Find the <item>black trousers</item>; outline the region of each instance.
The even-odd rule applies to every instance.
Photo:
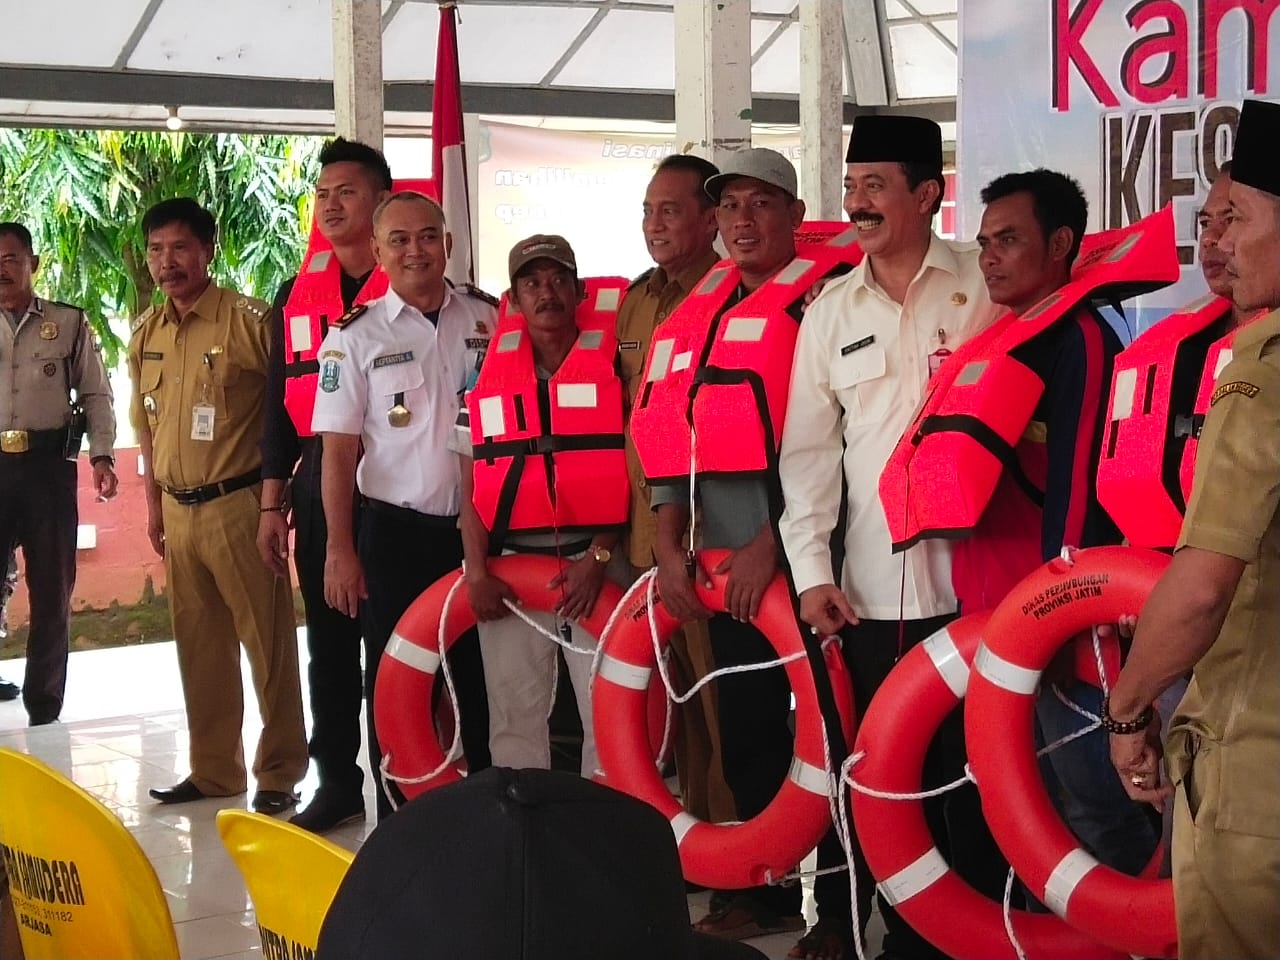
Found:
[[[733,795],[739,819],[746,820],[759,814],[772,800],[788,774],[794,750],[794,738],[789,724],[791,688],[783,666],[731,675],[716,680],[721,737],[721,755],[725,779]],[[777,655],[769,641],[754,627],[721,613],[711,619],[708,626],[716,669],[776,659]],[[801,913],[802,890],[798,884],[787,886],[760,886],[748,891],[753,899],[780,916],[792,916]]]
[[[295,531],[294,562],[305,612],[309,658],[308,675],[312,722],[309,752],[317,766],[321,789],[357,801],[361,797],[364,775],[358,763],[361,738],[361,713],[363,690],[361,675],[361,621],[348,617],[328,605],[324,597],[324,569],[327,540],[327,529],[321,497],[321,438],[313,437],[302,439],[302,455],[292,483],[293,513]],[[359,530],[358,513],[352,529]]]
[[[956,790],[924,802],[925,816],[935,843],[946,860],[970,885],[998,902],[1002,897],[1008,866],[985,825],[976,787],[968,783]],[[842,631],[842,654],[851,675],[856,708],[861,715],[900,657],[955,618],[951,615],[905,622],[865,620]],[[945,719],[926,755],[923,773],[923,789],[932,789],[961,777],[966,760],[962,705]],[[932,960],[946,956],[913,930],[877,892],[880,913],[887,928],[882,952],[909,960]],[[819,917],[851,921],[849,878],[845,872],[818,876],[813,887]],[[864,931],[870,916],[875,883],[854,833],[852,840],[858,892],[858,929]],[[844,853],[833,830],[818,845],[818,868],[844,865]]]
[[[377,806],[379,821],[393,811],[378,774],[381,755],[374,726],[374,692],[378,664],[397,622],[414,600],[433,583],[462,564],[462,544],[455,518],[437,518],[371,500],[362,507],[358,549],[369,595],[360,608],[366,648],[366,689],[369,761],[377,786]],[[477,633],[473,628],[458,639],[449,652],[449,663],[457,692],[462,725],[462,744],[469,771],[475,772],[489,766],[487,695]],[[435,730],[423,730],[422,736],[435,736]],[[432,707],[439,700],[438,683]],[[392,783],[398,803],[403,799]]]
[[[0,454],[0,550],[6,564],[14,545],[22,546],[30,606],[30,621],[23,700],[30,719],[39,723],[56,719],[62,710],[67,670],[70,604],[76,576],[76,533],[78,524],[77,465],[54,452],[30,452],[22,454]]]

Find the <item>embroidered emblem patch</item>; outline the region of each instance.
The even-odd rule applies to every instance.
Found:
[[[55,375],[57,371],[57,364],[50,362],[43,365],[43,372],[47,377],[51,377]]]
[[[1251,399],[1259,393],[1259,386],[1246,381],[1232,381],[1218,386],[1213,392],[1210,405],[1212,406],[1228,395],[1237,393]]]
[[[330,359],[323,362],[321,373],[320,386],[323,391],[329,393],[336,392],[339,386],[339,379],[340,367],[337,360]]]
[[[320,354],[321,359],[332,358],[338,360],[345,359],[345,353],[338,350],[329,349],[324,351]]]
[[[393,365],[410,362],[414,361],[414,355],[412,351],[405,351],[400,353],[384,355],[373,359],[372,368],[377,369],[388,366]]]

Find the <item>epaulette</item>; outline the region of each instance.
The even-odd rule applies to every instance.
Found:
[[[152,305],[145,310],[135,319],[131,325],[130,331],[131,335],[135,333],[150,320],[155,317],[162,308],[156,305]]]
[[[334,321],[330,325],[337,328],[344,328],[366,313],[368,309],[368,303],[361,303],[354,306]]]
[[[497,298],[471,283],[467,283],[463,285],[463,290],[468,294],[487,303],[492,306],[497,307],[499,302]]]
[[[657,267],[651,267],[643,272],[631,281],[627,288],[628,291],[637,286],[647,281],[653,274]]]
[[[268,314],[270,309],[268,305],[261,301],[247,297],[241,296],[234,302],[233,307],[246,313],[260,321],[264,320]]]

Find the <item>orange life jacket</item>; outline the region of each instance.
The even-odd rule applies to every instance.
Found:
[[[1199,428],[1215,382],[1224,347],[1229,357],[1230,335],[1222,337],[1231,313],[1230,300],[1209,295],[1169,315],[1147,330],[1116,358],[1097,478],[1097,498],[1130,543],[1137,547],[1172,548],[1177,540],[1190,491]]]
[[[473,447],[474,506],[497,543],[512,532],[572,533],[624,525],[628,519],[630,487],[623,442],[623,388],[615,369],[617,309],[630,281],[622,277],[586,278],[587,296],[575,315],[580,336],[558,370],[548,381],[539,381],[525,319],[502,299],[497,329],[473,390],[466,396]]]
[[[798,324],[788,312],[816,281],[841,264],[856,265],[862,258],[854,227],[847,227],[823,244],[797,244],[797,257],[774,277],[729,309],[720,313],[739,285],[740,273],[730,259],[719,262],[654,334],[645,366],[644,381],[631,415],[630,429],[643,470],[650,483],[672,482],[690,476],[691,423],[697,446],[693,451],[696,474],[762,473],[775,465],[784,419]]]
[[[1093,301],[1125,299],[1175,283],[1180,272],[1175,243],[1172,210],[1167,207],[1128,227],[1085,236],[1070,281],[1020,318],[1008,313],[960,347],[943,365],[930,382],[924,403],[885,466],[878,489],[895,550],[903,550],[925,537],[964,537],[976,527],[1006,469],[1033,501],[1043,502],[1043,492],[1024,475],[1014,450],[1030,422],[1045,385],[1038,375],[1009,355],[1012,351]],[[1040,529],[1023,531],[1026,538],[1034,537],[1038,559]]]
[[[285,359],[284,404],[299,437],[312,436],[312,418],[319,375],[318,351],[330,325],[345,313],[341,287],[341,267],[328,240],[320,232],[317,222],[313,220],[304,257],[283,312]],[[355,299],[353,306],[381,298],[388,291],[388,280],[380,266],[376,266]],[[436,197],[432,180],[409,179],[394,181],[393,192],[413,190]]]

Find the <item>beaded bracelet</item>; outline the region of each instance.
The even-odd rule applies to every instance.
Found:
[[[1152,705],[1147,705],[1136,718],[1130,721],[1119,721],[1111,716],[1109,708],[1109,694],[1103,701],[1100,722],[1102,727],[1110,733],[1125,735],[1137,733],[1144,731],[1150,723],[1154,715],[1154,711]]]

